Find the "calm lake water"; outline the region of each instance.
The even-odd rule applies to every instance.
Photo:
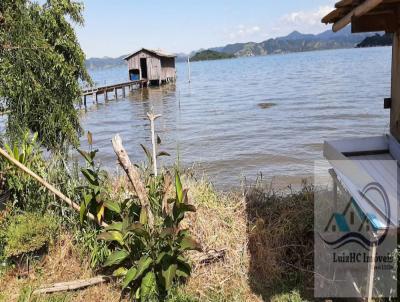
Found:
[[[254,180],[261,171],[264,179],[271,180],[278,186],[299,182],[301,178],[312,175],[314,160],[322,159],[322,144],[325,139],[383,134],[389,131],[389,111],[383,109],[383,97],[390,97],[390,48],[368,48],[312,52],[192,63],[191,83],[188,84],[187,63],[177,63],[177,84],[135,91],[125,98],[90,106],[87,113],[82,115],[83,128],[93,133],[95,147],[100,149],[99,158],[108,167],[114,169],[116,162],[110,140],[117,132],[121,135],[132,161],[144,161],[144,155],[139,143],[150,145],[150,126],[145,113],[152,109],[163,116],[156,121],[156,129],[163,142],[161,148],[171,154],[171,158],[164,158],[162,165],[172,165],[179,156],[180,164],[185,167],[198,166],[198,170],[204,171],[219,188],[227,188],[239,186],[244,177]],[[110,69],[90,71],[93,79],[101,84],[127,81],[127,67]],[[264,109],[260,107],[259,103],[274,103],[272,107]],[[83,137],[82,144],[87,145]]]

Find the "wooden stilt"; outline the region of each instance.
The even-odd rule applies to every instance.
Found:
[[[95,96],[96,105],[98,102],[98,94],[96,91]]]
[[[84,95],[84,106],[86,109],[87,105],[87,95]]]
[[[117,88],[114,88],[114,99],[117,100],[118,98]]]
[[[105,89],[104,92],[104,100],[107,101],[108,100],[108,96],[107,89]]]
[[[122,93],[124,99],[126,97],[125,88],[126,87],[122,87]]]

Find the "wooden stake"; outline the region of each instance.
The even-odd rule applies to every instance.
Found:
[[[188,65],[188,82],[191,83],[191,68],[190,63],[190,59],[189,55],[187,59]]]
[[[376,243],[373,243],[371,248],[370,257],[371,257],[371,261],[369,265],[369,269],[368,284],[367,288],[368,292],[368,302],[372,302],[372,300],[374,285],[375,268],[376,260],[375,261],[377,245]]]
[[[62,200],[74,209],[79,212],[80,210],[80,206],[67,197],[57,189],[53,186],[24,165],[9,155],[4,149],[0,148],[0,154],[9,161],[23,171],[32,177]],[[94,215],[90,214],[92,213],[87,213],[87,217],[92,220],[98,222]],[[107,224],[103,222],[100,224],[103,226],[107,226]]]
[[[155,128],[154,121],[158,118],[162,116],[160,115],[155,115],[152,113],[147,113],[147,115],[150,121],[151,127],[152,148],[153,166],[153,171],[155,176],[157,177],[158,174],[157,169],[157,164],[156,147],[155,132]]]
[[[132,184],[142,206],[146,211],[148,218],[148,223],[151,229],[153,228],[154,222],[154,217],[151,211],[150,205],[144,184],[143,183],[140,178],[140,174],[135,166],[131,162],[127,153],[123,146],[121,137],[117,134],[112,140],[113,149],[117,156],[119,162],[121,166],[127,175],[129,180]]]

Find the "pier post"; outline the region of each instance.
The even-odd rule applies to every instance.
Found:
[[[96,105],[98,102],[98,94],[96,91],[95,96]]]
[[[105,89],[104,92],[104,100],[107,101],[108,99],[107,89]]]
[[[84,106],[86,110],[87,104],[87,95],[84,95]]]
[[[126,96],[125,90],[125,86],[122,87],[122,93],[124,99]]]
[[[118,98],[117,88],[114,88],[114,97],[116,101]]]

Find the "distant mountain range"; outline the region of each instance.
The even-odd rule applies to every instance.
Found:
[[[386,46],[391,46],[393,41],[393,34],[392,34],[387,33],[382,35],[376,34],[373,36],[367,37],[361,42],[356,46],[358,47],[367,47]]]
[[[104,57],[102,58],[90,58],[86,60],[86,67],[89,69],[103,69],[117,66],[126,65],[126,61],[123,59],[128,55],[123,55],[117,58]]]
[[[210,48],[209,50],[220,52],[238,57],[249,56],[257,56],[275,54],[281,54],[295,52],[347,48],[351,48],[355,47],[366,38],[375,34],[373,33],[366,33],[352,34],[349,26],[337,33],[333,33],[330,29],[319,34],[305,34],[295,31],[284,37],[280,37],[273,39],[269,39],[260,43],[254,42],[229,44],[225,46]],[[89,69],[100,68],[107,68],[126,64],[123,59],[126,55],[115,58],[106,57],[102,58],[91,58],[86,60],[86,64]],[[177,57],[177,62],[187,60],[188,54],[180,53]],[[193,56],[196,52],[205,51],[202,48],[201,50],[192,52],[189,56]]]
[[[247,56],[253,56],[288,53],[295,52],[300,52],[318,50],[346,48],[353,48],[364,39],[372,34],[352,34],[349,26],[343,30],[337,33],[333,33],[330,29],[317,35],[311,34],[303,34],[297,31],[295,31],[284,37],[280,37],[273,39],[269,39],[259,43],[251,42],[230,44],[223,47],[212,48],[212,50],[232,54],[238,57]]]

